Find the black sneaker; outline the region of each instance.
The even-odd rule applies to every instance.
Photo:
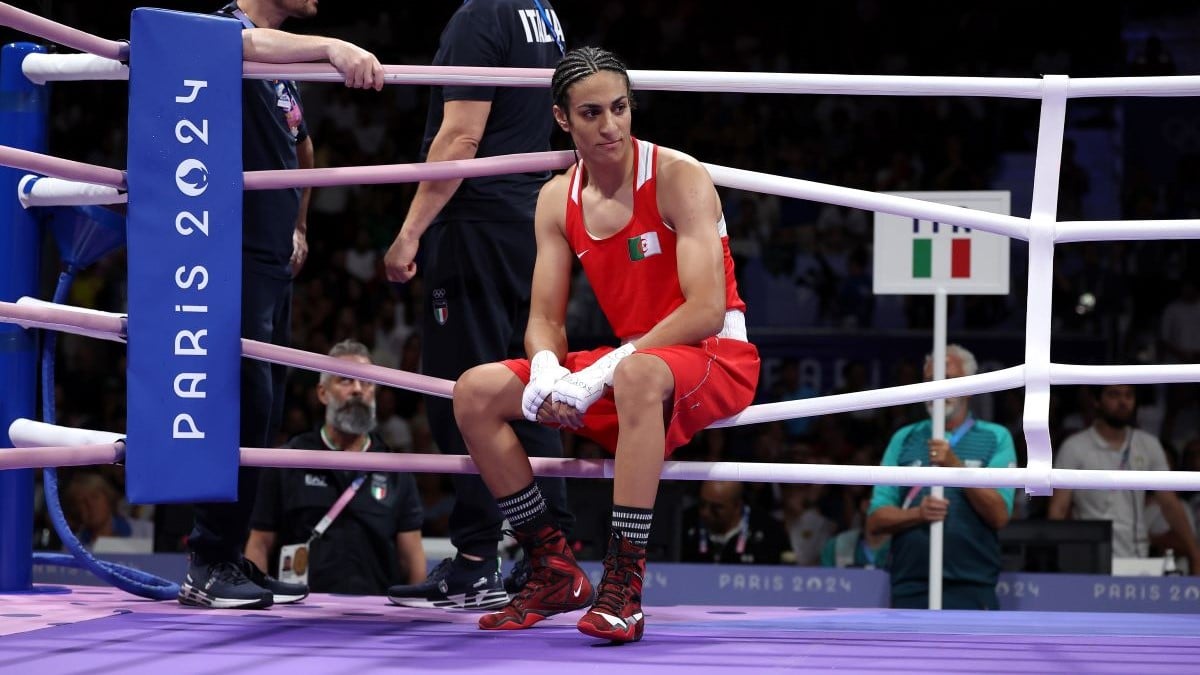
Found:
[[[261,571],[256,564],[248,559],[243,558],[240,565],[243,572],[251,582],[268,591],[272,594],[274,604],[291,604],[301,601],[310,593],[307,584],[283,582]]]
[[[256,609],[267,608],[273,604],[272,593],[249,580],[237,562],[222,562],[209,565],[193,561],[189,568],[185,581],[180,587],[178,602],[183,605],[224,609]]]
[[[394,604],[408,607],[487,610],[501,608],[509,602],[509,596],[501,579],[498,559],[476,562],[457,557],[443,559],[429,574],[425,581],[418,584],[393,586],[387,590],[389,599]]]
[[[532,570],[527,557],[523,556],[515,561],[510,571],[509,575],[504,578],[504,589],[511,595],[517,594],[526,584],[532,574]]]

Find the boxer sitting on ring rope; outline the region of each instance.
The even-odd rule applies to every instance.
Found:
[[[1151,367],[1135,369],[1121,366],[1096,367],[1059,366],[1050,363],[1049,380],[1053,383],[1090,382],[1121,377],[1128,381],[1184,381],[1194,378],[1193,368],[1186,366],[1182,368],[1176,367],[1168,370]],[[1121,224],[1105,223],[1058,223],[1057,241],[1076,241],[1102,237],[1118,233]],[[1194,235],[1195,224],[1184,221],[1145,221],[1147,227],[1138,232],[1138,238],[1175,237]],[[1106,82],[1101,79],[1091,82],[1075,80],[1071,84],[1087,95],[1105,95],[1105,92],[1120,94],[1132,93],[1130,82]],[[853,200],[855,206],[869,203],[869,199],[849,200],[845,193],[826,192],[835,197],[830,203],[849,203]],[[997,228],[997,221],[991,221],[992,228],[1003,229],[1010,227],[1017,236],[1026,231],[1028,224],[1014,226],[1006,221],[1003,228]],[[1006,374],[1005,382],[1013,382],[1012,386],[1018,386],[1023,377],[1019,371]],[[1060,473],[1064,476],[1072,476],[1069,481],[1082,482],[1083,478],[1075,474]],[[887,199],[880,195],[872,195],[880,200],[874,204],[883,204]],[[1047,482],[1040,487],[1048,486],[1050,473],[1040,477]],[[899,211],[916,210],[913,206],[904,205]],[[887,206],[895,207],[901,202],[890,202]],[[1168,91],[1172,86],[1162,86],[1159,90]],[[1124,477],[1132,480],[1142,479],[1131,475]],[[737,421],[744,421],[747,416],[743,415]],[[1130,78],[1107,78],[1113,80]],[[1010,370],[1020,371],[1020,368]],[[1191,479],[1183,476],[1179,478]]]

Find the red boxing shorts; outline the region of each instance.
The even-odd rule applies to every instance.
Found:
[[[649,354],[661,358],[672,372],[675,381],[674,398],[667,423],[664,453],[667,457],[677,448],[689,442],[695,434],[718,420],[740,413],[753,401],[759,377],[760,363],[757,349],[753,344],[736,339],[711,337],[696,345],[679,345],[638,350],[638,354]],[[575,431],[597,442],[611,453],[615,453],[619,431],[615,402],[611,388],[582,416],[583,427]],[[594,350],[568,353],[563,365],[573,373],[590,365],[611,351],[613,347],[602,347]],[[502,362],[524,383],[529,383],[530,365],[528,359],[510,359]]]

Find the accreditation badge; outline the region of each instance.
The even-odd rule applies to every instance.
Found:
[[[309,553],[308,544],[303,544],[284,545],[280,550],[279,581],[289,583],[307,584],[309,565]]]

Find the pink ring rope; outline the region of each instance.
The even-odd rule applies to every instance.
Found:
[[[125,173],[120,170],[75,161],[6,146],[0,144],[0,165],[31,171],[47,176],[108,186],[122,189],[126,188]]]
[[[0,449],[0,470],[69,466],[84,466],[115,463],[124,460],[124,443],[119,443],[66,446],[9,448]]]
[[[384,64],[385,75],[392,77],[389,81],[402,77],[406,84],[418,84],[427,79],[430,84],[444,83],[455,78],[476,79],[483,77],[495,80],[494,86],[521,87],[549,87],[553,69],[485,67],[401,65]],[[245,61],[243,65],[243,77],[250,79],[304,79],[310,81],[342,82],[345,78],[333,66],[325,63],[268,63]]]
[[[372,364],[364,364],[329,356],[242,338],[240,343],[243,356],[257,360],[298,367],[318,372],[328,372],[450,399],[454,383],[448,380]],[[38,304],[29,305],[0,301],[0,316],[28,325],[69,332],[83,332],[95,338],[125,341],[126,321],[122,316],[113,314],[84,312],[75,308]]]
[[[128,56],[129,44],[122,42],[105,39],[97,36],[14,7],[5,3],[0,3],[0,24],[81,51],[116,60],[125,60]]]
[[[241,338],[243,356],[258,360],[298,367],[317,372],[333,373],[379,384],[396,387],[445,398],[451,398],[454,382],[449,380],[411,372],[393,369],[374,364],[366,364],[330,356]]]
[[[545,152],[437,162],[347,167],[258,171],[244,172],[244,190],[265,190],[298,187],[322,187],[344,185],[389,184],[497,175],[501,174],[559,170],[567,167],[575,160],[572,151],[551,151]],[[26,170],[52,177],[126,189],[125,175],[123,171],[0,145],[0,165]]]
[[[575,160],[572,151],[550,151],[463,160],[402,164],[304,169],[249,171],[244,173],[244,190],[260,190],[299,187],[322,187],[342,185],[377,184],[416,182],[424,180],[438,180],[564,169]]]

